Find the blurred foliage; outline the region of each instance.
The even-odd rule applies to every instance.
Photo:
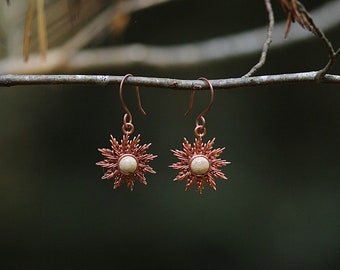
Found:
[[[141,89],[141,99],[148,116],[142,116],[138,110],[133,91],[125,91],[125,98],[134,116],[135,134],[142,133],[142,143],[153,142],[150,151],[159,157],[149,164],[157,171],[156,175],[148,175],[148,186],[137,184],[133,193],[124,186],[113,192],[112,182],[100,180],[103,170],[94,164],[102,158],[96,148],[109,146],[109,134],[120,139],[123,113],[119,102],[117,87],[71,86],[25,86],[0,89],[0,240],[3,258],[0,262],[1,269],[90,269],[108,267],[115,269],[151,268],[160,269],[182,269],[201,268],[214,269],[339,269],[340,263],[340,182],[339,152],[340,148],[340,93],[338,87],[327,85],[295,84],[217,91],[214,107],[207,115],[207,139],[216,137],[215,147],[227,147],[221,157],[233,163],[223,170],[230,180],[217,182],[217,192],[206,189],[200,197],[195,190],[184,192],[184,183],[173,183],[176,172],[167,167],[175,161],[170,149],[180,148],[184,136],[192,141],[195,117],[207,105],[209,93],[197,93],[192,114],[184,118],[190,93],[160,89]],[[261,1],[248,1],[245,9],[243,1],[189,1],[173,2],[133,14],[129,26],[118,41],[123,44],[135,41],[157,44],[178,43],[238,31],[266,23],[266,13]],[[271,51],[267,63],[260,73],[269,74],[317,69],[326,62],[324,48],[316,38],[293,46]],[[128,72],[137,75],[188,78],[203,76],[210,78],[223,78],[242,75],[258,60],[258,54],[245,58],[214,64],[197,66],[191,69],[159,70],[137,66],[128,70],[106,70],[108,74],[124,74]],[[328,36],[336,44],[340,44],[339,29],[334,29]],[[317,5],[321,1],[310,1],[307,7]],[[340,70],[338,63],[334,68],[335,74]],[[101,43],[112,42],[109,38]]]

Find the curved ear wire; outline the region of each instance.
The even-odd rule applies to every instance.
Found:
[[[192,90],[190,96],[189,106],[186,112],[185,111],[185,116],[186,116],[191,112],[193,105],[194,98],[195,92],[195,90]]]
[[[130,111],[127,107],[124,101],[123,96],[123,85],[125,81],[128,77],[133,76],[132,74],[126,74],[123,78],[120,83],[120,87],[119,91],[120,99],[121,104],[124,110],[128,115],[129,118],[132,119],[132,115]],[[141,100],[140,97],[139,88],[140,87],[136,86],[136,95],[137,99],[138,107],[140,111],[143,115],[146,115],[146,113],[141,104]]]
[[[113,188],[115,189],[125,183],[127,184],[128,188],[132,191],[136,180],[137,181],[145,185],[147,184],[145,176],[145,173],[156,173],[147,163],[158,156],[151,154],[146,154],[147,149],[150,147],[151,143],[147,144],[140,144],[140,133],[129,140],[130,136],[134,131],[134,126],[132,123],[132,116],[124,101],[122,91],[123,93],[123,85],[125,81],[131,74],[126,74],[121,81],[119,91],[120,101],[125,113],[123,117],[123,123],[122,128],[123,138],[119,141],[111,135],[110,142],[112,147],[108,149],[104,148],[98,149],[104,157],[105,160],[95,163],[105,169],[106,171],[102,177],[104,179],[113,180],[114,184]],[[136,88],[136,95],[139,109],[144,115],[146,114],[141,104],[138,85]]]
[[[203,111],[202,112],[197,118],[198,119],[205,116],[205,115],[211,108],[213,104],[214,98],[214,90],[212,85],[210,81],[207,79],[203,77],[200,77],[199,80],[201,80],[205,81],[208,85],[210,89],[211,94],[210,97],[210,101],[207,108]],[[191,92],[189,104],[188,110],[186,111],[185,116],[187,116],[191,111],[193,106],[195,91],[196,90],[192,90]]]
[[[212,149],[215,141],[215,137],[204,144],[203,139],[206,133],[206,128],[205,126],[206,122],[204,116],[212,107],[214,99],[214,90],[212,85],[208,79],[202,77],[198,80],[202,80],[208,84],[210,91],[210,100],[208,106],[197,116],[194,131],[195,137],[193,145],[184,137],[183,150],[172,150],[173,154],[179,159],[169,167],[179,171],[174,181],[186,181],[186,191],[193,186],[196,185],[200,194],[202,193],[205,184],[209,185],[214,190],[216,190],[216,184],[214,178],[227,179],[223,172],[219,168],[228,164],[228,162],[219,158],[225,148]],[[192,109],[195,91],[193,89],[191,92],[189,107],[186,113],[187,115]]]

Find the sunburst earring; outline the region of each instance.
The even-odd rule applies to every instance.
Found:
[[[171,150],[179,160],[179,161],[169,166],[179,171],[174,181],[181,181],[186,180],[186,191],[193,186],[197,185],[199,193],[202,194],[205,184],[208,184],[212,189],[216,190],[216,184],[213,178],[228,179],[219,168],[231,163],[219,158],[225,148],[221,148],[213,149],[213,145],[215,141],[215,137],[204,144],[203,139],[206,133],[205,120],[204,116],[212,108],[214,97],[214,92],[212,84],[205,78],[199,78],[207,83],[210,89],[210,101],[208,107],[195,119],[196,126],[194,130],[195,137],[195,141],[192,146],[186,138],[184,138],[183,146],[183,150]],[[192,89],[190,100],[189,107],[185,115],[189,114],[192,109],[195,91]]]
[[[102,178],[103,179],[114,180],[114,190],[120,186],[125,182],[130,190],[132,191],[134,186],[134,179],[137,179],[141,183],[145,185],[147,184],[145,176],[145,173],[156,173],[147,163],[157,157],[156,155],[148,154],[146,152],[152,143],[140,145],[140,134],[130,140],[129,138],[134,130],[134,126],[132,123],[132,116],[123,99],[122,91],[124,82],[131,74],[126,74],[123,78],[120,84],[120,92],[119,90],[121,104],[125,112],[122,128],[123,136],[120,144],[111,134],[111,149],[101,148],[103,149],[98,149],[105,158],[104,160],[96,163],[96,165],[103,167],[106,171]],[[141,104],[138,85],[136,88],[136,93],[139,111],[140,110],[145,116],[146,114]]]

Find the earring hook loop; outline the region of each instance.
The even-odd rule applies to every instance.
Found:
[[[130,74],[126,74],[121,81],[120,84],[119,92],[120,100],[123,110],[126,112],[123,119],[124,124],[123,122],[122,130],[124,134],[128,135],[134,132],[134,127],[132,123],[132,115],[130,111],[126,105],[123,98],[123,87],[125,80],[129,77],[134,75]],[[143,115],[146,115],[146,113],[143,108],[141,104],[140,94],[139,92],[139,88],[140,87],[136,86],[136,94],[138,106],[139,109]]]
[[[130,111],[126,105],[123,98],[123,87],[125,80],[129,77],[134,75],[131,74],[126,74],[123,78],[120,83],[119,93],[120,97],[120,101],[122,106],[124,110],[128,115],[132,122],[132,115]],[[139,91],[139,87],[137,85],[136,88],[136,95],[137,99],[138,107],[140,111],[143,115],[146,115],[146,113],[141,104],[141,100]]]
[[[201,114],[197,117],[196,122],[197,120],[198,119],[204,117],[207,112],[212,108],[214,100],[214,91],[213,87],[211,83],[207,78],[201,77],[200,76],[199,80],[203,80],[204,81],[208,84],[210,91],[210,100],[208,105],[205,110],[201,112]]]
[[[210,96],[210,100],[208,105],[205,110],[201,112],[201,114],[196,118],[204,117],[206,113],[210,110],[213,104],[214,100],[214,91],[213,87],[211,83],[208,79],[204,77],[201,77],[197,79],[200,80],[202,80],[206,82],[208,84],[210,91],[211,95]],[[195,90],[192,90],[190,95],[189,106],[185,114],[186,117],[191,111],[192,111],[194,99],[195,94]]]
[[[206,134],[206,130],[205,125],[206,122],[204,117],[206,114],[212,107],[214,100],[214,91],[213,87],[211,83],[207,78],[201,77],[197,80],[202,80],[206,82],[208,84],[210,91],[210,100],[208,105],[197,117],[195,121],[196,126],[194,131],[196,136],[197,137],[201,138]],[[185,115],[187,115],[191,112],[193,105],[195,93],[195,90],[192,90],[191,92],[188,110],[186,111]]]

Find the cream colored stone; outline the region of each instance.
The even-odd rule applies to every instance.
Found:
[[[127,156],[123,156],[119,161],[118,167],[119,165],[119,170],[125,173],[133,173],[136,171],[138,164],[136,158],[131,155],[125,155]]]
[[[206,157],[202,156],[194,156],[191,161],[190,164],[190,169],[192,173],[198,175],[202,175],[208,172],[210,167],[210,165],[209,161]]]

